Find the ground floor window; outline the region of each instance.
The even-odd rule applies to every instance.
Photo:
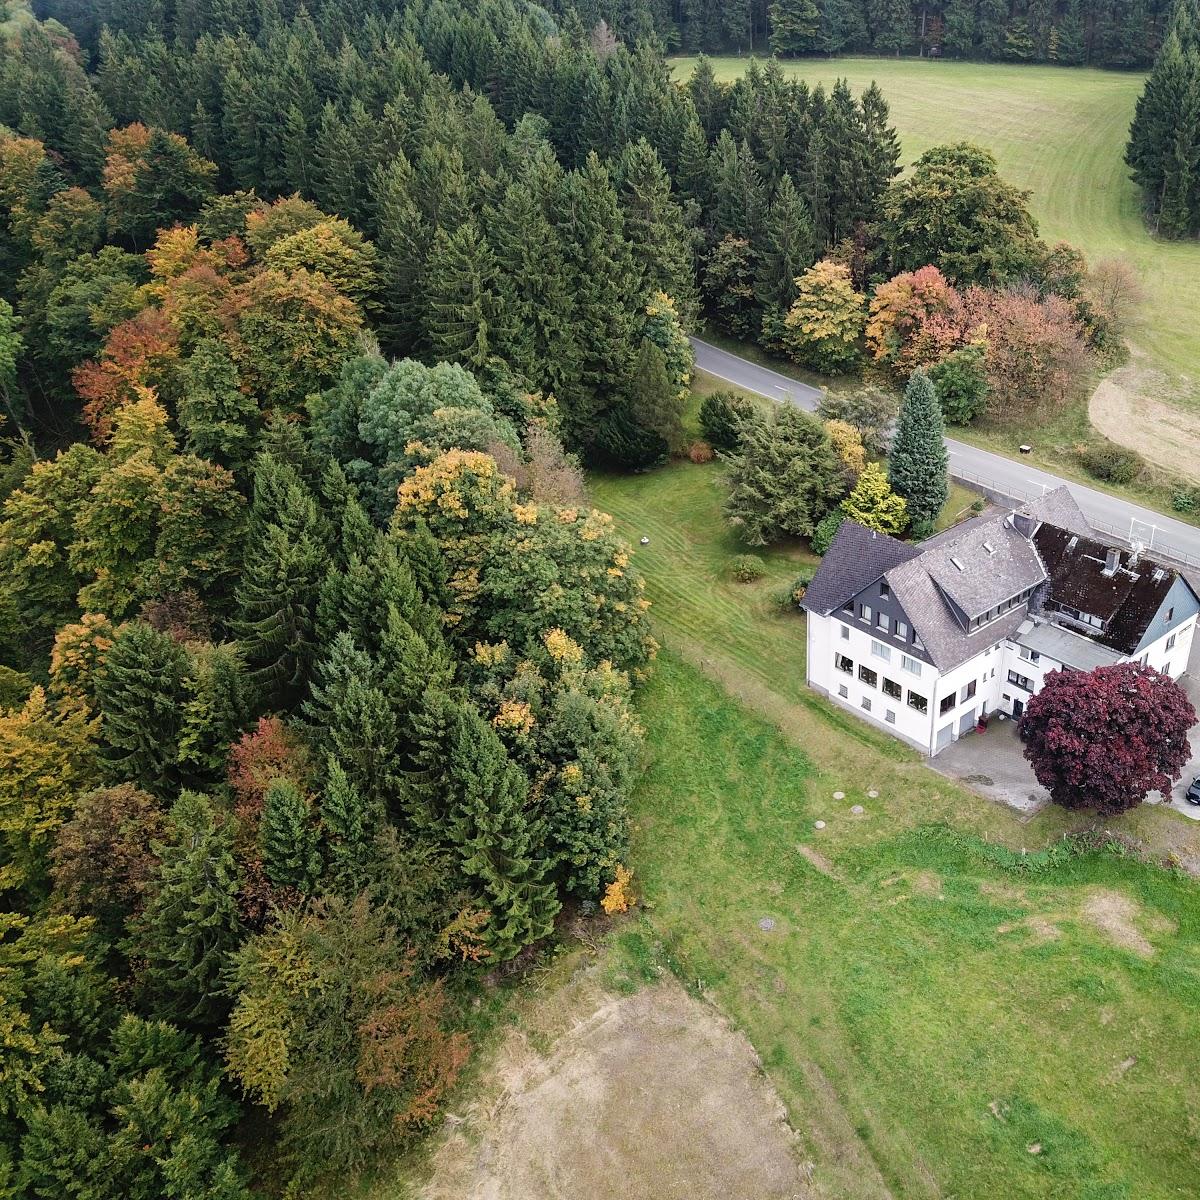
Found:
[[[902,689],[900,685],[891,679],[884,678],[882,682],[882,689],[885,695],[897,699],[902,698]]]
[[[878,678],[877,672],[860,664],[858,672],[859,679],[870,687],[876,687]]]
[[[922,713],[927,713],[928,709],[928,703],[927,698],[912,691],[909,691],[907,700],[908,706]]]
[[[835,655],[835,666],[841,671],[848,674],[852,674],[854,670],[854,664],[852,660],[843,654],[839,653]]]
[[[943,715],[950,711],[955,707],[956,701],[956,694],[952,693],[942,699],[939,706],[939,713]]]

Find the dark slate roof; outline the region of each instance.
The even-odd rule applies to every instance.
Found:
[[[889,568],[918,556],[920,549],[869,529],[853,521],[847,520],[842,522],[812,581],[808,586],[803,602],[803,608],[821,615],[827,615],[840,608],[850,599],[883,575]]]
[[[1047,598],[1051,605],[1063,605],[1097,616],[1107,624],[1104,630],[1089,630],[1087,636],[1126,655],[1134,652],[1178,576],[1175,571],[1144,557],[1133,558],[1129,551],[1113,550],[1099,541],[1044,524],[1035,533],[1034,542],[1046,566],[1050,581]],[[1116,570],[1110,574],[1104,570],[1109,553],[1116,555]]]

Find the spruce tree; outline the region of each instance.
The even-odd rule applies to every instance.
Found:
[[[327,761],[325,784],[319,800],[319,812],[326,866],[325,882],[335,893],[348,897],[358,895],[366,884],[373,855],[375,838],[382,821],[382,810],[366,800],[336,758],[330,756]]]
[[[655,151],[644,138],[625,147],[618,163],[617,172],[626,236],[640,250],[634,261],[642,274],[640,289],[644,298],[660,292],[673,297],[686,326],[694,319],[698,309],[692,232],[688,228],[681,208],[672,194],[671,179]]]
[[[187,697],[183,707],[178,758],[180,770],[189,786],[203,788],[216,786],[224,781],[230,747],[246,728],[250,718],[251,698],[248,693],[241,656],[236,645],[205,645],[198,646],[192,653],[186,680]]]
[[[550,934],[559,906],[554,884],[546,879],[550,865],[545,856],[543,825],[526,814],[528,784],[522,771],[511,761],[495,732],[471,705],[462,708],[448,762],[450,801],[449,836],[459,855],[461,870],[490,913],[484,936],[494,961],[510,960],[524,947]]]
[[[435,235],[426,263],[423,287],[426,303],[423,333],[436,360],[455,362],[477,368],[483,366],[491,353],[490,333],[498,311],[495,259],[474,220],[468,220],[452,232],[440,228]]]
[[[931,527],[945,505],[949,494],[948,461],[942,415],[933,383],[924,371],[916,371],[911,377],[906,389],[889,458],[888,480],[893,490],[907,501],[909,519],[917,531]]]
[[[755,295],[762,305],[785,315],[796,297],[796,278],[813,265],[816,257],[816,237],[810,212],[789,175],[785,174],[779,182],[766,216],[762,249],[758,260],[755,281]]]
[[[671,452],[680,452],[686,444],[686,434],[683,418],[690,393],[671,380],[668,374],[664,354],[649,338],[643,338],[627,390],[629,408],[638,423],[661,438]]]
[[[103,763],[106,777],[112,784],[133,783],[162,798],[178,784],[179,741],[187,696],[188,655],[182,646],[167,634],[139,621],[126,626],[115,640],[95,678],[96,703],[102,719]]]
[[[820,15],[814,0],[773,0],[768,10],[770,29],[770,47],[773,54],[787,57],[810,53],[815,47]]]
[[[326,565],[326,530],[311,493],[303,486],[294,470],[279,463],[272,455],[259,455],[255,471],[255,492],[241,583],[237,590],[237,615],[235,626],[248,669],[248,679],[268,706],[289,708],[302,696],[315,652],[315,619],[320,584]]]
[[[153,845],[161,864],[145,912],[135,921],[127,949],[131,956],[146,961],[141,980],[152,1014],[161,1019],[195,1025],[216,1025],[228,1009],[222,981],[228,958],[240,938],[237,898],[239,883],[229,827],[218,819],[209,797],[184,791],[170,810],[170,840]]]
[[[275,886],[295,888],[305,895],[313,894],[320,873],[321,863],[318,848],[318,835],[309,801],[294,782],[282,776],[271,781],[266,789],[259,828],[259,847],[265,875]]]

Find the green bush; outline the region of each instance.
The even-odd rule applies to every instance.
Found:
[[[914,542],[921,542],[932,536],[936,531],[936,527],[935,522],[927,519],[924,519],[913,522],[910,528],[910,540]]]
[[[786,594],[788,603],[784,607],[793,607],[802,601],[815,574],[815,567],[805,567],[800,572]]]
[[[1200,487],[1185,487],[1175,490],[1172,496],[1172,507],[1176,512],[1185,513],[1191,513],[1200,509]]]
[[[1124,448],[1110,442],[1103,442],[1086,448],[1081,455],[1082,464],[1089,474],[1098,479],[1117,484],[1128,484],[1136,478],[1144,466],[1144,461],[1138,453]]]
[[[740,442],[740,431],[744,422],[755,419],[758,407],[748,397],[729,391],[718,391],[703,399],[699,412],[700,426],[706,440],[715,448],[725,451],[735,451]]]
[[[817,525],[810,540],[810,546],[815,554],[824,555],[832,542],[841,524],[846,518],[843,512],[839,508],[830,511]]]
[[[952,423],[966,426],[985,411],[988,393],[985,354],[982,346],[973,344],[953,351],[928,370],[929,378],[933,383],[945,420]]]
[[[762,558],[753,554],[745,554],[734,557],[730,565],[731,574],[738,582],[745,583],[755,582],[763,578],[766,573],[766,567]]]

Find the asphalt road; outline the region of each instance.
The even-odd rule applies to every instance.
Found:
[[[1141,541],[1146,548],[1193,568],[1200,567],[1200,529],[1097,490],[1061,478],[1024,463],[947,438],[951,477],[987,493],[999,501],[1019,502],[1059,486],[1067,486],[1092,524],[1098,529],[1117,538]],[[746,390],[811,411],[815,410],[822,394],[819,390],[693,337],[697,368]],[[1036,439],[1036,430],[1030,430],[1030,441]]]

